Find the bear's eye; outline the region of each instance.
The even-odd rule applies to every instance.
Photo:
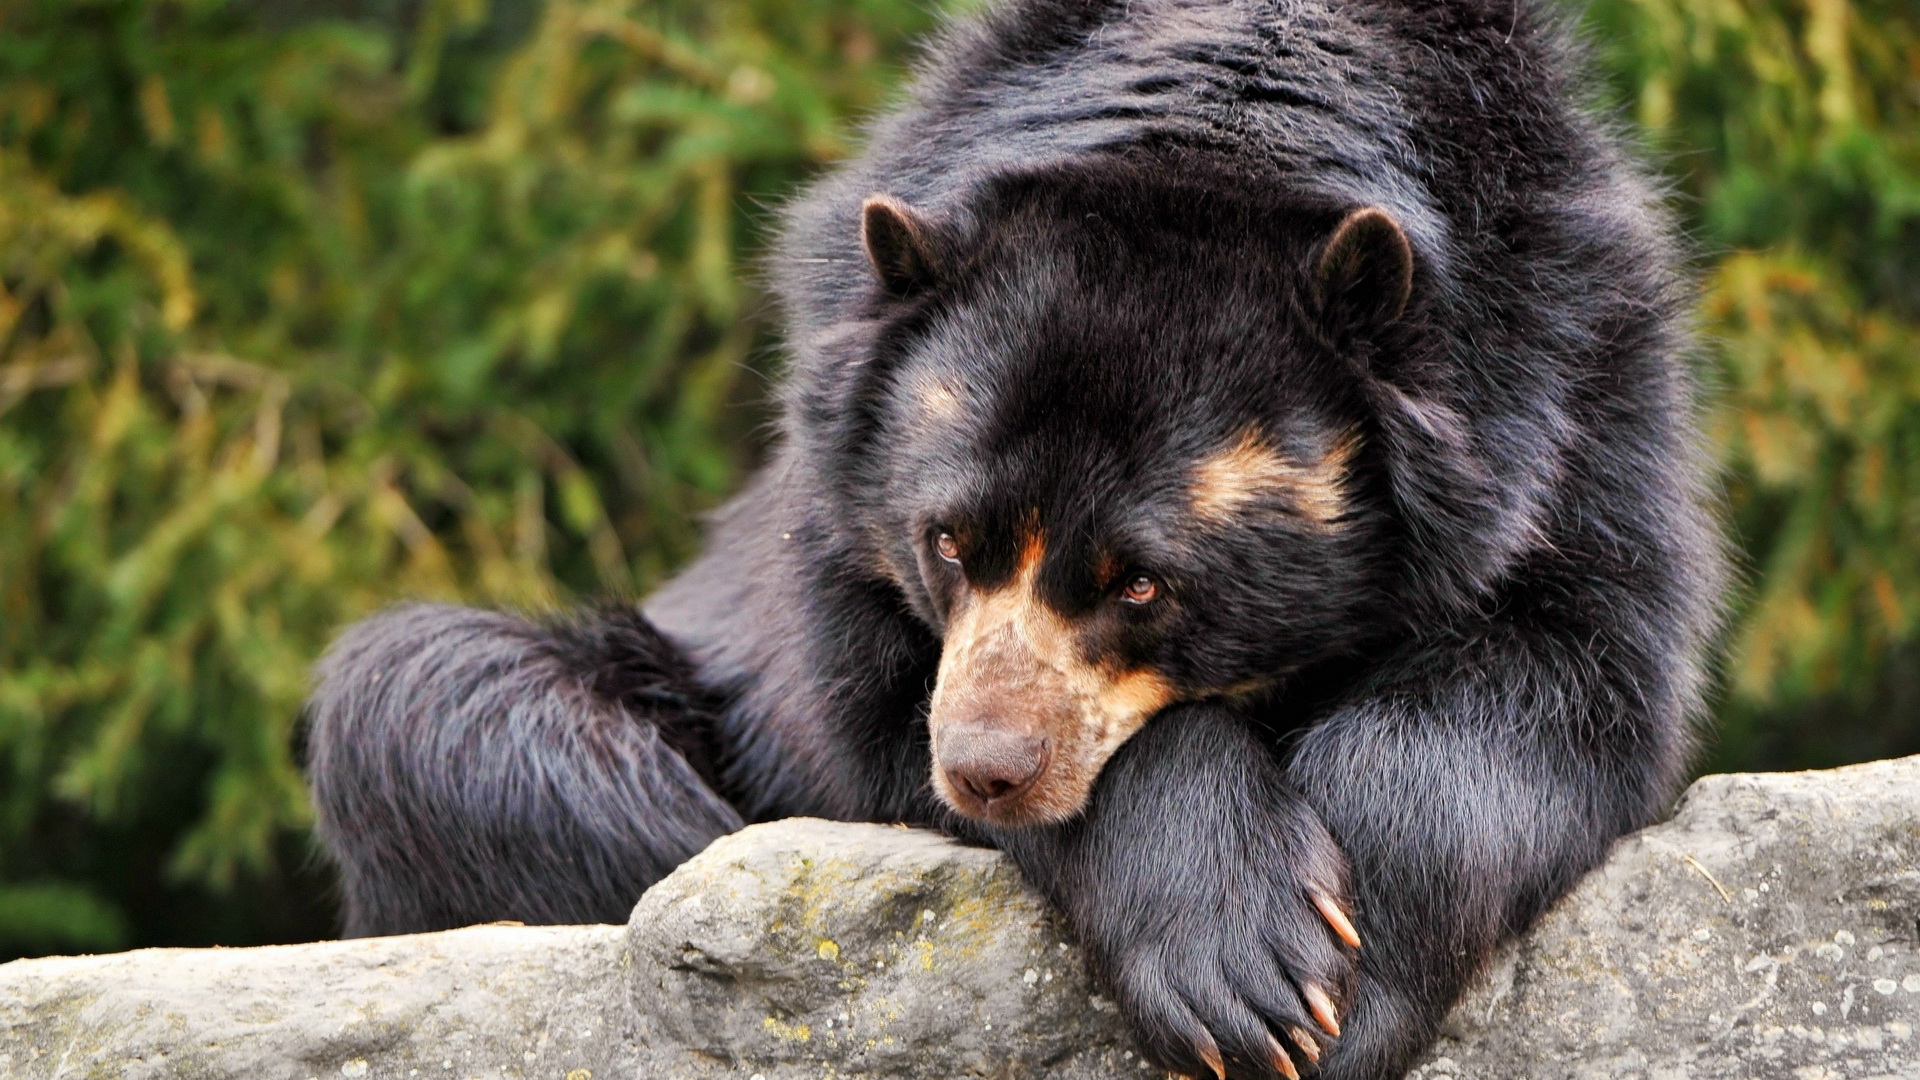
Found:
[[[1135,604],[1146,604],[1158,596],[1159,586],[1152,577],[1143,574],[1132,577],[1122,591],[1121,597],[1124,601]]]
[[[936,537],[935,548],[940,557],[949,562],[959,564],[959,546],[956,540],[951,534],[943,532]]]

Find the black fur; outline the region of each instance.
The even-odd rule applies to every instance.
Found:
[[[612,612],[601,622],[541,628],[503,615],[419,604],[393,610],[350,629],[318,668],[319,688],[310,704],[309,770],[322,838],[341,866],[347,935],[391,934],[508,918],[537,923],[622,922],[639,892],[715,838],[742,826],[740,816],[702,780],[700,736],[674,737],[708,715],[677,654],[636,612]]]
[[[1155,1061],[1201,1074],[1215,1045],[1232,1077],[1272,1076],[1271,1037],[1305,1069],[1306,986],[1330,990],[1344,1033],[1318,1037],[1328,1078],[1400,1076],[1496,943],[1524,928],[1603,856],[1612,839],[1660,815],[1682,778],[1722,576],[1718,537],[1702,506],[1676,249],[1648,185],[1589,109],[1569,37],[1534,0],[1009,0],[939,40],[908,104],[873,128],[868,151],[791,206],[774,266],[794,363],[774,459],[716,519],[706,555],[645,607],[682,658],[632,612],[608,611],[556,629],[452,608],[401,608],[350,631],[323,665],[312,711],[312,774],[322,831],[345,873],[350,934],[422,929],[492,919],[618,919],[646,884],[739,822],[797,814],[929,824],[1001,844],[1068,915]],[[1162,674],[1179,699],[1114,754],[1082,815],[1063,824],[1000,828],[963,820],[933,797],[926,712],[955,598],[1011,579],[1023,529],[1049,538],[1034,589],[1103,659]],[[1198,522],[1183,496],[1197,461],[1248,429],[1305,461],[1357,434],[1339,520],[1318,529],[1277,505],[1224,524]],[[1399,223],[1413,256],[1411,295],[1400,309],[1391,227],[1365,229],[1350,257],[1327,259],[1329,237],[1362,206]],[[1104,561],[1153,571],[1167,594],[1149,607],[1117,606],[1092,568]],[[1351,904],[1364,947],[1338,945],[1307,901],[1318,890]],[[931,552],[935,533],[966,533],[964,570]],[[905,216],[878,221],[863,247],[863,203],[881,194]],[[928,410],[936,387],[958,388],[956,411]]]

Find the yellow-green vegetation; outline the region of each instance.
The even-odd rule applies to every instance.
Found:
[[[789,1025],[772,1016],[767,1016],[763,1022],[763,1028],[775,1037],[788,1042],[806,1042],[811,1040],[812,1034],[810,1026],[805,1024]]]
[[[855,117],[881,103],[903,41],[931,21],[924,5],[873,1],[499,4],[464,2],[293,5],[192,0],[0,1],[0,777],[0,952],[230,935],[219,922],[145,924],[129,904],[182,905],[182,897],[135,899],[163,883],[231,887],[297,860],[308,809],[288,746],[310,663],[340,624],[405,594],[531,606],[578,594],[644,590],[694,547],[696,514],[723,495],[749,455],[765,392],[763,325],[749,258],[769,199],[850,147]]]
[[[164,942],[251,941],[326,932],[324,904],[302,862],[307,810],[290,746],[308,666],[338,625],[402,595],[524,606],[648,588],[695,548],[697,514],[726,494],[753,455],[772,363],[752,266],[772,200],[855,144],[856,123],[899,83],[907,41],[931,25],[933,4],[902,0],[0,0],[0,954]],[[1736,601],[1722,765],[1812,763],[1912,748],[1915,732],[1835,746],[1833,717],[1881,712],[1920,605],[1920,29],[1909,0],[1599,0],[1589,16],[1616,99],[1667,166],[1705,255],[1702,316],[1720,396],[1707,420],[1754,587]]]
[[[1626,111],[1664,160],[1705,259],[1702,319],[1718,393],[1707,421],[1712,447],[1726,461],[1731,510],[1750,590],[1734,601],[1723,745],[1713,764],[1731,768],[1830,765],[1869,756],[1920,751],[1920,656],[1911,645],[1920,612],[1920,10],[1908,0],[1596,0],[1589,19]]]

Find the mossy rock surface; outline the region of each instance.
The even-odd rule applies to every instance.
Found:
[[[921,830],[797,820],[749,829],[720,840],[647,893],[633,913],[631,940],[639,970],[633,982],[635,1010],[648,1043],[670,1049],[660,1063],[685,1076],[730,1075],[739,1067],[764,1077],[1098,1077],[1144,1074],[1113,1008],[1086,979],[1084,957],[1053,913],[997,851],[969,847]]]
[[[756,826],[720,840],[643,896],[627,927],[476,927],[439,934],[256,949],[162,950],[0,964],[0,1077],[231,1078],[707,1078],[1157,1078],[1133,1052],[1113,1007],[1086,978],[1084,958],[1053,914],[1001,855],[912,829],[796,820]],[[1672,821],[1622,841],[1608,862],[1502,957],[1449,1021],[1444,1038],[1414,1075],[1421,1080],[1920,1080],[1920,757],[1825,772],[1712,776],[1694,785]]]

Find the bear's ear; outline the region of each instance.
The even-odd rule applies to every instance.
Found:
[[[1314,275],[1314,293],[1323,319],[1331,326],[1363,332],[1396,321],[1407,308],[1413,286],[1413,252],[1405,233],[1392,215],[1377,207],[1365,207],[1349,213],[1334,230],[1317,257]]]
[[[932,224],[923,214],[892,196],[873,195],[862,205],[862,243],[868,258],[882,286],[896,297],[907,297],[930,287],[936,280]]]

